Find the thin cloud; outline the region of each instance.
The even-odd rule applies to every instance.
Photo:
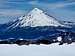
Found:
[[[28,2],[28,4],[40,6],[48,7],[52,9],[60,8],[65,7],[71,5],[75,5],[75,2],[63,2],[51,3],[39,2],[35,0],[36,1],[32,1]]]
[[[26,12],[27,14],[27,11],[19,10],[0,10],[0,16],[20,16],[25,14]]]
[[[49,4],[50,7],[56,8],[60,8],[65,7],[71,5],[75,5],[75,2],[71,2],[73,3],[61,3],[55,4],[53,5]]]
[[[29,4],[34,5],[38,5],[40,3],[36,0],[27,2]]]

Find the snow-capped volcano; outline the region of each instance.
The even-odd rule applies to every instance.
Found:
[[[55,43],[59,42],[60,44],[58,45],[62,45],[64,43],[72,43],[74,41],[75,43],[75,37],[74,39],[75,35],[75,32],[74,34],[75,30],[75,25],[70,27],[66,27],[68,26],[62,23],[64,22],[59,22],[58,20],[51,16],[49,16],[41,10],[37,8],[35,8],[26,15],[19,18],[18,19],[11,22],[5,23],[7,24],[0,25],[0,37],[1,41],[4,40],[4,42],[0,42],[0,43],[4,44],[2,43],[14,43],[21,44],[19,43],[28,44],[39,44],[37,43],[41,44],[39,43],[44,44],[48,44]],[[19,41],[19,42],[16,41],[21,40],[23,41],[24,39],[24,43]],[[28,26],[30,27],[27,27]],[[58,27],[59,26],[61,27]]]
[[[11,25],[13,26],[14,25],[14,27],[20,26],[21,27],[30,26],[31,27],[44,26],[61,26],[63,25],[59,23],[59,21],[54,18],[47,15],[41,10],[37,8],[34,8],[34,9],[27,14],[28,15],[23,16],[18,19],[19,20],[16,24]]]

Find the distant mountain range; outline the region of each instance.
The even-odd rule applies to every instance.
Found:
[[[44,44],[49,44],[59,42],[61,46],[63,43],[68,43],[69,44],[73,42],[75,42],[75,23],[74,22],[60,21],[55,18],[52,16],[50,16],[46,14],[41,10],[37,8],[35,8],[26,15],[22,16],[14,21],[6,23],[7,24],[1,24],[0,27],[0,44],[4,44],[2,43],[7,44],[21,44],[19,45],[26,44],[41,44],[39,43]]]

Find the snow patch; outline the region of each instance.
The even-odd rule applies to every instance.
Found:
[[[62,37],[60,36],[56,39],[59,41],[63,40],[62,39]]]

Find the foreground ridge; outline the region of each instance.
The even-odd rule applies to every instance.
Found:
[[[51,37],[55,37],[57,38],[43,39],[45,38],[41,39],[43,38],[39,39],[21,39],[23,38],[18,39],[10,38],[11,39],[0,40],[0,44],[14,44],[23,45],[36,44],[38,45],[43,44],[47,45],[50,44],[55,43],[59,43],[59,45],[63,45],[65,43],[70,44],[74,42],[75,42],[75,39],[73,38],[75,35],[75,33],[71,32],[65,32],[57,34],[58,36],[56,37],[56,34],[55,36],[48,36]],[[68,38],[67,39],[67,37],[68,37]]]

